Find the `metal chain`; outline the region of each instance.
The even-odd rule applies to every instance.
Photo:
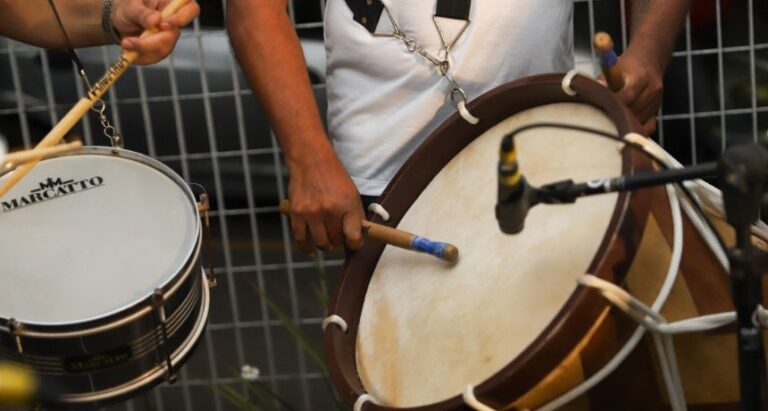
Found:
[[[105,114],[106,108],[105,102],[100,98],[93,102],[91,109],[98,114],[103,130],[104,135],[110,140],[113,148],[122,148],[123,144],[121,136],[111,124]],[[77,68],[77,72],[89,90],[93,88],[91,83],[88,78],[83,65],[76,52],[64,27],[63,23],[53,0],[48,0],[49,4],[68,46],[70,57]]]
[[[91,109],[93,111],[98,115],[103,131],[104,136],[109,139],[113,148],[123,148],[123,141],[120,134],[110,122],[106,115],[106,103],[100,98],[99,98],[93,102]],[[93,88],[84,70],[82,69],[78,71],[82,79],[89,90]]]
[[[436,15],[432,17],[438,32],[442,45],[442,51],[444,55],[442,59],[431,54],[415,40],[407,36],[400,28],[386,5],[383,6],[385,10],[393,28],[393,33],[373,33],[378,36],[395,38],[401,40],[405,45],[408,52],[413,53],[417,53],[437,67],[439,72],[449,83],[449,97],[454,106],[458,106],[460,102],[467,103],[467,95],[454,76],[449,59],[450,52],[452,48],[458,40],[464,33],[470,22],[468,19],[464,26],[451,42],[446,42],[443,31],[437,21]]]
[[[106,111],[106,103],[100,98],[93,103],[91,109],[98,114],[103,130],[104,136],[108,138],[114,148],[123,148],[123,141],[121,135],[109,121],[105,113]]]

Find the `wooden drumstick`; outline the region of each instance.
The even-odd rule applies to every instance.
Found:
[[[459,255],[459,251],[457,247],[448,243],[437,242],[413,234],[402,230],[368,221],[364,219],[362,222],[363,234],[366,238],[377,240],[390,245],[409,250],[431,254],[441,259],[451,262],[457,262]],[[279,204],[280,212],[286,215],[290,215],[290,204],[289,200],[284,200]]]
[[[51,147],[57,144],[65,135],[88,111],[93,105],[116,81],[140,55],[134,51],[125,51],[97,82],[86,93],[38,144],[35,149]],[[0,187],[0,199],[40,161],[40,159],[34,159],[16,168],[4,185]],[[162,18],[170,16],[190,0],[174,0],[161,11]],[[145,37],[157,31],[153,28],[144,31],[140,37]]]
[[[616,65],[618,61],[618,57],[613,49],[614,45],[611,36],[607,33],[603,32],[599,32],[595,34],[593,41],[594,46],[600,58],[600,66],[607,83],[611,91],[616,92],[622,89],[624,85],[624,80],[623,73]]]
[[[2,160],[2,166],[5,167],[31,161],[39,161],[44,158],[60,154],[79,150],[83,145],[81,141],[76,141],[70,143],[57,145],[52,147],[42,148],[38,148],[11,153],[6,155]]]

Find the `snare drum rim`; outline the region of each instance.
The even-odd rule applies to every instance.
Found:
[[[479,125],[471,126],[455,114],[429,136],[399,170],[382,195],[380,201],[393,216],[388,224],[397,225],[422,190],[452,157],[477,137],[506,118],[524,110],[547,104],[573,102],[592,105],[605,113],[612,121],[620,136],[633,132],[640,132],[640,125],[608,89],[591,79],[583,76],[576,76],[570,85],[579,93],[575,96],[569,96],[560,88],[564,74],[545,74],[525,78],[503,85],[480,96],[469,105],[469,109],[481,118]],[[325,332],[326,355],[332,380],[343,399],[352,404],[365,391],[357,374],[356,353],[357,330],[368,284],[384,246],[379,244],[367,244],[347,261],[331,301],[329,312],[345,319],[349,327],[346,333],[332,325]],[[609,305],[595,292],[579,287],[544,331],[514,360],[475,388],[475,393],[480,400],[491,406],[504,407],[530,389],[533,384],[519,381],[520,373],[525,371],[531,381],[539,381],[570,352],[571,347],[552,347],[551,338],[554,334],[584,335],[589,326],[583,320],[579,326],[565,320],[571,308],[576,307],[592,306],[587,312],[596,314]],[[622,239],[626,216],[630,212],[629,201],[630,195],[622,193],[618,196],[608,229],[590,267],[591,272],[606,275],[606,252]],[[369,410],[410,410],[415,411],[461,409],[465,407],[461,394],[436,403],[416,407],[392,408],[369,403],[365,408]],[[623,174],[631,174],[642,156],[632,149],[623,151]],[[434,175],[414,166],[428,158],[433,163],[440,162]],[[454,153],[446,160],[431,151],[435,146]],[[404,199],[395,195],[398,189],[410,192],[417,191],[414,197]],[[544,347],[535,344],[549,341],[547,355],[533,356]],[[503,106],[507,101],[518,97],[511,109]],[[490,125],[486,119],[493,119],[494,123]],[[372,220],[380,222],[377,216]]]
[[[149,313],[154,309],[152,305],[153,292],[125,306],[97,316],[73,322],[48,323],[19,321],[20,327],[16,329],[16,334],[27,337],[48,338],[57,338],[88,335],[110,330]],[[193,215],[197,216],[196,201],[190,187],[180,176],[167,166],[143,154],[128,150],[108,147],[92,146],[87,146],[76,152],[65,153],[50,158],[79,156],[83,155],[117,157],[134,161],[154,169],[170,179],[183,191],[188,199]],[[156,288],[161,290],[165,299],[174,294],[194,270],[193,266],[200,253],[202,240],[202,230],[200,218],[193,218],[195,240],[189,250],[184,264],[180,266],[175,274],[169,276],[164,283],[159,284]],[[6,317],[0,313],[0,332],[10,333],[10,320],[14,317]],[[1,177],[14,169],[0,173]]]
[[[118,386],[99,391],[75,394],[65,394],[58,400],[44,405],[56,406],[77,407],[86,406],[90,407],[104,406],[125,400],[131,396],[151,388],[164,381],[167,368],[166,363],[160,363],[137,377]],[[201,281],[197,286],[201,287],[200,306],[191,331],[187,337],[174,349],[170,356],[173,369],[176,373],[188,361],[202,340],[202,335],[206,328],[210,305],[210,288],[207,282],[207,278],[203,270],[197,270],[195,275],[201,276]]]

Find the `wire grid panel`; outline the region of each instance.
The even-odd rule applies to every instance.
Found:
[[[230,51],[223,20],[225,4],[218,0],[200,1],[203,13],[193,26],[185,30],[172,56],[156,66],[133,67],[106,96],[110,118],[125,137],[127,148],[154,156],[178,172],[187,181],[203,184],[211,194],[219,287],[213,290],[210,320],[205,336],[175,385],[163,385],[109,410],[223,410],[236,409],[220,395],[220,386],[231,386],[247,397],[257,395],[243,384],[238,372],[243,363],[260,368],[259,382],[289,401],[295,409],[316,410],[336,408],[319,369],[262,299],[256,298],[256,289],[262,290],[320,345],[320,322],[325,311],[316,294],[320,278],[314,261],[292,248],[288,221],[278,213],[277,203],[286,196],[287,175],[276,141],[258,104],[248,87]],[[677,157],[687,164],[712,160],[729,145],[750,141],[765,141],[768,124],[768,32],[768,6],[765,2],[720,0],[713,2],[695,2],[666,76],[664,104],[659,119],[657,138]],[[0,43],[0,133],[7,136],[12,147],[32,147],[85,91],[65,53],[46,51],[10,41]],[[591,32],[602,29],[612,34],[621,50],[629,41],[629,1],[574,0],[574,27],[576,63],[592,68]],[[322,41],[322,16],[325,0],[291,0],[288,11],[298,30],[320,108],[324,110],[324,59]],[[118,51],[112,46],[79,51],[90,74],[97,77],[116,58]],[[106,145],[95,116],[84,119],[71,134],[82,136],[86,144]],[[323,264],[332,283],[339,272],[343,256],[337,253],[324,256]]]

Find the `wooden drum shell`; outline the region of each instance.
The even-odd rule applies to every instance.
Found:
[[[628,340],[638,327],[634,321],[611,305],[595,291],[579,286],[544,331],[519,355],[502,369],[474,388],[474,393],[481,402],[496,409],[534,408],[546,404],[604,366]],[[474,127],[455,115],[434,131],[401,168],[379,200],[392,216],[387,225],[396,226],[423,190],[448,162],[477,137],[504,119],[524,110],[552,103],[575,102],[597,107],[611,119],[620,136],[641,130],[638,122],[608,89],[587,78],[576,76],[570,85],[578,95],[570,96],[562,91],[560,74],[548,74],[521,79],[488,92],[471,103],[469,109],[482,120]],[[661,277],[646,281],[644,263],[635,261],[635,255],[659,244],[671,249],[673,235],[668,197],[665,188],[653,188],[619,195],[607,231],[588,271],[599,277],[620,284],[650,305],[667,270],[657,274]],[[328,310],[344,319],[350,327],[346,333],[336,326],[330,326],[325,333],[326,352],[333,381],[345,402],[354,403],[365,391],[357,373],[356,348],[358,325],[369,281],[385,247],[369,241],[348,259]],[[566,408],[581,409],[668,409],[665,391],[656,370],[655,354],[647,336],[619,368],[586,394],[570,403]],[[670,301],[683,283],[691,284],[687,288],[700,295],[696,307],[699,315],[731,310],[729,289],[726,276],[696,230],[684,216],[685,246],[680,272],[706,271],[701,281],[691,279],[696,274],[680,275]],[[467,409],[458,391],[454,397],[433,404],[406,408],[391,408],[367,402],[364,410],[442,410]],[[623,149],[623,175],[654,169],[650,160],[635,149]],[[705,407],[730,404],[729,395],[709,399]],[[696,366],[682,359],[681,369]],[[683,319],[673,312],[669,320]],[[569,374],[575,365],[579,372]],[[373,221],[382,222],[374,215]]]

